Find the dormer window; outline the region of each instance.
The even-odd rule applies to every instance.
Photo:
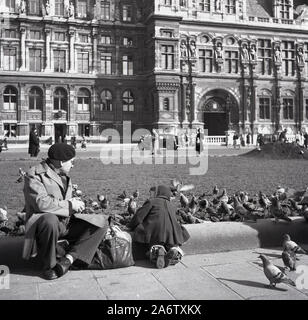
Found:
[[[280,9],[280,18],[283,19],[291,19],[290,8],[291,10],[291,2],[288,0],[281,0]]]
[[[173,37],[173,30],[161,30],[161,35],[162,37],[171,38]]]
[[[235,14],[236,12],[236,1],[234,0],[226,0],[225,3],[226,13],[229,14]]]

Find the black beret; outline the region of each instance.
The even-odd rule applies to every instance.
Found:
[[[63,161],[67,161],[75,157],[76,153],[74,148],[72,146],[65,143],[56,143],[49,148],[48,153],[48,158],[50,159]]]

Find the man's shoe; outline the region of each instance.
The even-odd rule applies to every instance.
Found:
[[[69,259],[65,257],[62,257],[57,263],[54,269],[55,269],[56,273],[59,276],[57,277],[62,277],[63,275],[67,273],[71,265],[71,263]]]
[[[48,270],[44,270],[43,273],[43,277],[47,280],[54,280],[58,278],[58,276],[55,270],[53,269],[46,269]]]

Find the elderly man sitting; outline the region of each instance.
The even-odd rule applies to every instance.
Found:
[[[53,280],[66,274],[73,262],[78,260],[86,264],[90,264],[94,256],[96,250],[103,239],[107,230],[107,226],[101,228],[79,219],[74,216],[74,213],[82,212],[86,206],[80,199],[72,197],[72,182],[68,175],[73,166],[75,155],[75,149],[70,145],[62,143],[58,143],[51,146],[48,151],[48,159],[43,161],[29,170],[25,176],[24,192],[26,213],[26,230],[23,254],[23,259],[28,259],[32,257],[38,256],[42,262],[43,277],[49,280]],[[57,241],[61,238],[65,239],[69,242],[69,247],[62,256],[57,255],[59,246]]]

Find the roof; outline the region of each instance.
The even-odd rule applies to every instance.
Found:
[[[249,16],[264,17],[272,17],[274,16],[273,9],[273,4],[274,0],[247,0],[247,15]],[[300,5],[307,5],[308,7],[308,0],[293,0],[294,9],[295,9]],[[297,14],[295,14],[296,18]]]

